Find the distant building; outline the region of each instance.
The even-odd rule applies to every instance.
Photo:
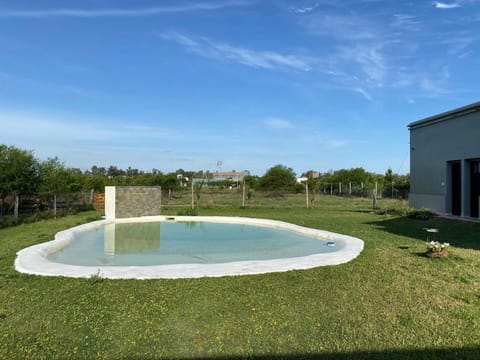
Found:
[[[218,171],[213,173],[213,180],[211,181],[221,181],[228,180],[236,182],[241,182],[246,174],[245,172],[234,172],[236,171],[228,172],[218,172]]]
[[[218,172],[211,173],[211,177],[207,178],[193,178],[192,180],[193,184],[202,183],[206,186],[210,183],[218,182],[223,181],[229,181],[236,184],[234,186],[240,185],[241,182],[243,182],[244,176],[248,175],[248,171],[240,172],[234,172],[236,171],[228,172],[220,172],[216,171]]]
[[[417,208],[428,208],[439,213],[478,218],[479,214],[480,192],[480,102],[472,104],[417,121],[409,124],[410,136],[410,176],[411,186],[409,198],[410,206]]]
[[[308,181],[308,177],[300,177],[296,179],[296,181],[299,185],[300,184],[304,182]]]

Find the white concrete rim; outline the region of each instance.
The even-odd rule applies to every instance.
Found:
[[[321,266],[336,265],[348,262],[357,257],[363,249],[364,242],[357,238],[327,231],[314,229],[275,220],[239,217],[204,216],[150,216],[144,217],[110,220],[103,220],[92,222],[71,228],[57,233],[54,240],[28,247],[17,252],[15,263],[15,269],[23,273],[47,276],[61,276],[79,278],[86,278],[94,276],[111,279],[167,279],[213,277],[260,274],[313,268]],[[266,226],[298,233],[327,241],[333,241],[341,245],[337,251],[329,253],[321,253],[301,257],[264,260],[241,261],[213,264],[182,264],[147,266],[86,266],[70,265],[52,262],[48,259],[48,255],[66,246],[73,239],[74,235],[80,232],[97,228],[107,223],[150,222],[154,221],[185,221],[245,224],[259,226]]]

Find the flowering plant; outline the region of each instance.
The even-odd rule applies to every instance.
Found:
[[[427,254],[431,256],[448,256],[448,253],[450,244],[448,243],[441,243],[437,241],[429,241],[431,242],[426,242],[427,248]]]

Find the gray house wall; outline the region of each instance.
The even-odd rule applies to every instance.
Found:
[[[411,186],[409,198],[410,206],[416,208],[429,208],[441,214],[450,214],[452,210],[452,190],[451,163],[457,161],[461,163],[461,216],[470,216],[470,162],[480,158],[480,103],[475,103],[452,111],[427,118],[410,124],[410,168]]]

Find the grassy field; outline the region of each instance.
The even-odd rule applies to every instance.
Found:
[[[57,231],[97,218],[100,214],[91,212],[56,220],[43,221],[0,230],[0,358],[10,359],[99,358],[151,358],[209,358],[226,359],[249,358],[339,359],[354,358],[377,359],[480,359],[480,224],[435,218],[424,221],[372,213],[370,200],[323,196],[317,199],[315,208],[308,209],[292,205],[256,208],[225,207],[201,209],[199,215],[229,215],[271,218],[355,236],[365,240],[365,248],[358,258],[346,264],[299,271],[250,276],[173,280],[134,280],[76,279],[30,276],[16,273],[13,268],[15,253],[24,247],[51,239]],[[425,258],[425,227],[440,228],[439,241],[452,243],[452,257],[445,259]]]

